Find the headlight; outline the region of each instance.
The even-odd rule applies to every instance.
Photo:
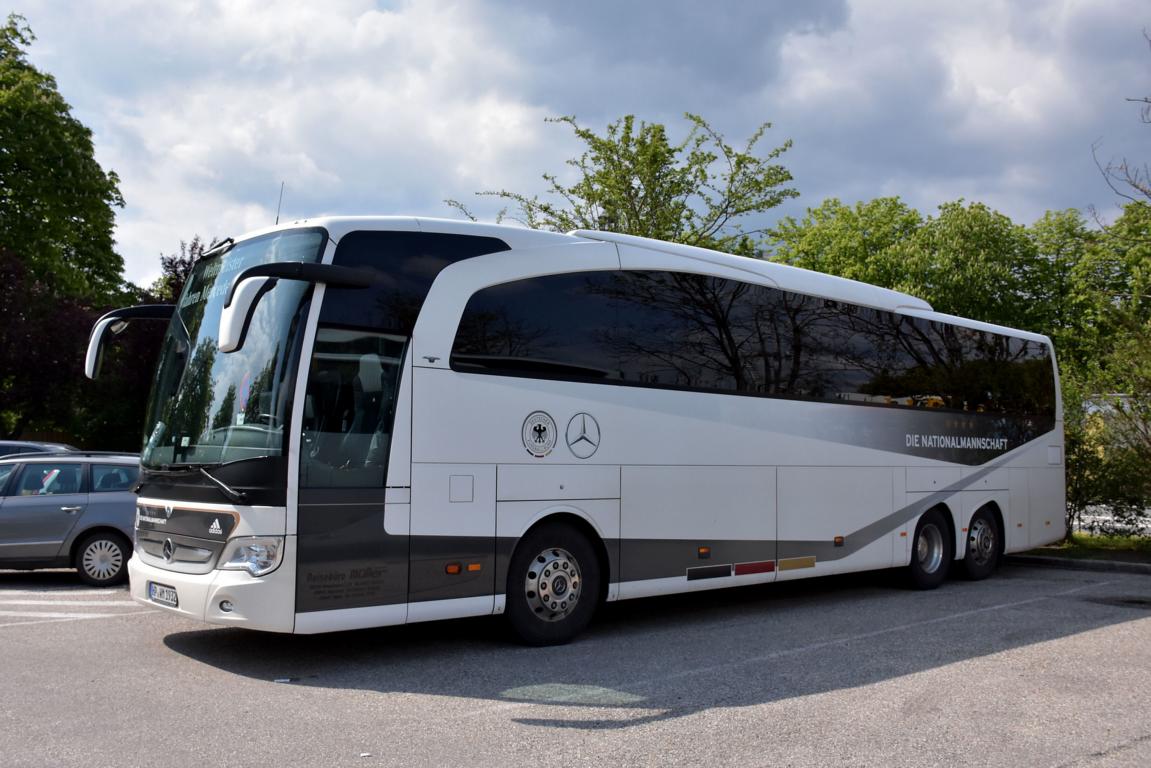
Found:
[[[233,539],[228,542],[221,557],[219,569],[246,570],[253,576],[263,576],[275,570],[281,563],[284,539],[278,536],[265,536],[263,537],[245,537]]]

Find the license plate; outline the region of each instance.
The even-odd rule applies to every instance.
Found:
[[[171,607],[178,607],[179,603],[176,589],[172,587],[152,582],[148,582],[148,595],[150,600],[157,603]]]

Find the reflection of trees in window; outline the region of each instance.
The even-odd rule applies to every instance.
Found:
[[[655,387],[674,387],[972,412],[1042,414],[1053,420],[1054,396],[1049,353],[1044,344],[890,312],[706,275],[652,271],[551,275],[481,290],[468,302],[453,349],[452,365],[460,370],[485,370],[516,375],[623,381]]]
[[[765,297],[757,311],[760,333],[768,336],[762,346],[766,369],[770,374],[765,391],[772,394],[827,399],[834,399],[846,392],[855,391],[858,369],[850,364],[850,351],[859,346],[857,337],[844,322],[845,316],[857,308],[829,300],[761,287],[758,292]]]
[[[938,407],[971,412],[1012,413],[1038,413],[1053,410],[1054,398],[1049,353],[1043,344],[994,333],[862,308],[848,320],[854,332],[870,341],[861,354],[852,356],[851,362],[867,375],[857,391],[879,401],[918,407]]]
[[[480,370],[538,376],[601,380],[619,378],[619,368],[610,352],[597,339],[614,325],[616,313],[610,298],[603,297],[600,288],[611,277],[604,272],[548,276],[495,286],[478,292],[465,308],[452,350],[451,364],[459,370]]]
[[[236,388],[234,384],[229,386],[222,401],[221,399],[220,407],[213,418],[211,426],[213,431],[226,428],[233,423],[235,413],[236,397]]]
[[[211,375],[217,353],[215,339],[205,337],[195,348],[188,363],[176,399],[172,403],[170,418],[160,420],[177,428],[180,434],[173,432],[167,436],[179,454],[182,437],[187,437],[193,442],[205,431],[209,417],[213,383]]]
[[[648,384],[816,398],[833,397],[856,373],[845,361],[841,349],[854,343],[838,321],[844,307],[838,303],[721,278],[682,273],[628,272],[605,288],[620,306],[620,325],[605,336],[604,343],[622,358],[627,378]]]
[[[620,274],[598,286],[597,293],[611,299],[618,309],[618,325],[603,331],[600,339],[612,356],[618,358],[625,379],[648,384],[743,391],[750,390],[753,378],[754,338],[746,321],[750,307],[744,299],[753,286],[712,277],[680,273],[633,272]]]
[[[464,355],[471,355],[512,358],[524,358],[539,357],[543,355],[543,348],[550,345],[541,343],[549,333],[545,328],[531,326],[524,317],[517,316],[506,306],[496,306],[483,309],[469,309],[466,321],[461,323],[460,332],[456,339],[454,353]]]
[[[273,427],[279,426],[279,420],[282,414],[279,400],[283,390],[280,386],[282,382],[282,372],[278,370],[278,362],[281,356],[281,350],[278,346],[274,353],[257,375],[253,377],[249,385],[247,401],[242,405],[245,416],[245,424],[257,423]]]

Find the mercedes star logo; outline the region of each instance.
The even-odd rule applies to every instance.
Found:
[[[573,455],[581,459],[590,458],[596,451],[600,442],[600,429],[598,423],[594,417],[587,413],[581,412],[574,415],[566,428],[566,438],[567,444]]]
[[[162,551],[165,561],[171,562],[175,550],[175,546],[171,538],[167,538],[164,542]]]

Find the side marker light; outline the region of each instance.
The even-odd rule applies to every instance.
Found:
[[[461,573],[461,565],[458,563],[450,563],[445,566],[445,572],[449,575],[457,575]]]

